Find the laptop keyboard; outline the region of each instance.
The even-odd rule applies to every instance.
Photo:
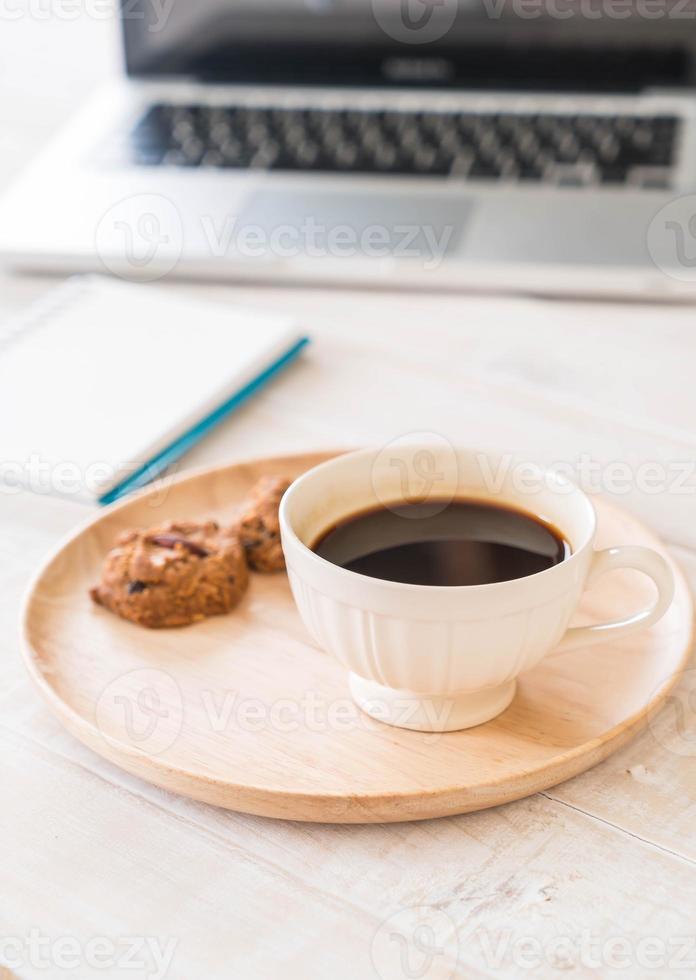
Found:
[[[507,113],[374,111],[342,109],[303,109],[241,106],[215,107],[195,105],[154,104],[131,132],[127,150],[130,162],[144,166],[206,167],[278,171],[440,177],[538,182],[575,186],[603,184],[669,187],[680,120],[670,115],[527,114]]]

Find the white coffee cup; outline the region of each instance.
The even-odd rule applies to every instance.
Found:
[[[292,591],[303,621],[317,643],[347,667],[352,697],[364,711],[383,722],[424,731],[452,731],[480,724],[500,714],[514,698],[517,677],[550,653],[612,640],[648,627],[663,615],[673,599],[674,580],[667,562],[654,550],[630,545],[595,551],[596,517],[592,503],[580,489],[561,475],[538,467],[525,467],[524,486],[517,486],[516,469],[508,469],[493,487],[491,475],[503,472],[496,455],[439,446],[394,444],[388,451],[369,449],[338,456],[310,470],[295,481],[283,497],[280,510],[281,535]],[[397,583],[369,577],[331,563],[313,552],[312,547],[334,524],[366,509],[400,504],[410,499],[410,490],[422,500],[474,499],[508,505],[545,520],[562,532],[572,549],[568,558],[545,570],[516,580],[472,586],[428,586]],[[634,568],[649,576],[658,588],[655,602],[625,619],[589,626],[568,628],[586,587],[601,574],[619,568]]]

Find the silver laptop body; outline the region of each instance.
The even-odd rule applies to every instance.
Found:
[[[0,202],[0,254],[18,267],[51,271],[104,270],[129,278],[151,280],[170,275],[217,279],[397,286],[414,289],[492,290],[684,299],[696,293],[696,26],[686,10],[666,0],[663,19],[647,19],[638,2],[619,20],[595,3],[603,16],[591,18],[587,4],[568,0],[563,19],[541,5],[539,19],[525,19],[512,0],[485,0],[480,9],[444,0],[310,2],[272,0],[262,6],[237,0],[174,1],[160,7],[151,0],[124,0],[121,14],[127,70],[122,79],[97,94]]]

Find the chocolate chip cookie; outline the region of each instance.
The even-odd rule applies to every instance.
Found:
[[[233,531],[221,529],[215,521],[203,522],[172,522],[146,530],[134,530],[123,533],[105,559],[99,584],[89,592],[93,600],[125,619],[150,628],[184,626],[211,616],[229,612],[239,601],[247,588],[249,576],[244,550],[237,535]]]
[[[281,546],[279,523],[279,504],[284,493],[290,485],[290,481],[283,478],[266,476],[262,478],[256,483],[242,508],[241,515],[234,526],[245,550],[248,562],[251,568],[260,572],[274,572],[285,569],[285,561]]]

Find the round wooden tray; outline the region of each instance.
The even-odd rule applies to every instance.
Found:
[[[388,727],[363,715],[350,699],[345,669],[311,643],[296,612],[285,575],[254,575],[246,598],[234,613],[179,630],[150,631],[122,621],[91,602],[87,590],[97,580],[100,563],[118,531],[171,519],[208,516],[228,520],[254,481],[263,474],[295,476],[333,454],[319,453],[243,462],[165,482],[99,515],[64,542],[38,575],[29,591],[24,620],[26,662],[32,678],[62,723],[86,745],[128,771],[169,790],[230,809],[293,820],[361,823],[421,819],[486,808],[542,790],[593,766],[636,735],[662,703],[686,661],[691,643],[692,603],[684,578],[675,565],[676,598],[665,618],[635,638],[548,658],[520,679],[518,694],[509,708],[494,721],[466,731],[434,735]],[[652,585],[636,572],[615,572],[585,596],[581,621],[605,620],[644,605]],[[628,543],[665,549],[637,520],[599,500],[599,547]]]

